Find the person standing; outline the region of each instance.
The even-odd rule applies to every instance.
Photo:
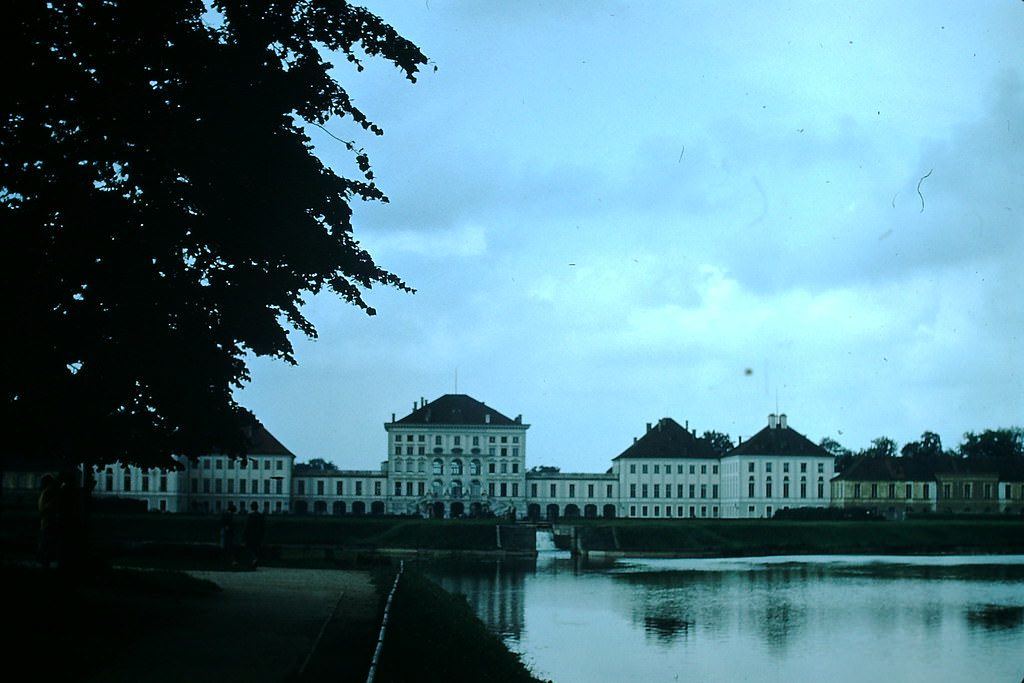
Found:
[[[258,502],[253,501],[250,506],[250,511],[247,517],[245,528],[243,534],[243,541],[251,568],[256,568],[259,559],[259,555],[265,531],[266,524],[264,515],[259,510]]]

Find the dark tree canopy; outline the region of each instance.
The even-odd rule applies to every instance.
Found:
[[[938,434],[930,431],[925,431],[921,436],[919,441],[910,442],[903,446],[901,453],[902,457],[915,458],[932,458],[942,456],[943,454],[941,438]]]
[[[871,445],[866,449],[859,454],[871,458],[888,458],[895,457],[899,451],[896,442],[888,437],[883,436],[875,438],[871,441]]]
[[[729,435],[718,431],[708,430],[703,433],[702,438],[707,441],[717,456],[723,456],[735,447]]]
[[[1024,429],[1015,427],[991,430],[986,430],[980,434],[965,432],[959,451],[961,456],[966,458],[977,457],[1024,457]]]
[[[328,51],[359,67],[365,56],[380,56],[394,63],[411,80],[426,61],[420,50],[371,13],[340,0],[191,0],[76,2],[19,0],[6,6],[0,30],[0,49],[6,65],[0,137],[0,212],[6,244],[7,335],[2,374],[2,411],[20,449],[63,455],[87,463],[167,464],[170,455],[244,451],[243,412],[232,393],[248,379],[246,353],[293,361],[289,328],[315,337],[314,326],[301,314],[302,297],[325,289],[372,314],[361,293],[376,284],[409,289],[398,277],[380,268],[352,237],[351,201],[387,199],[375,185],[366,155],[349,142],[358,178],[342,178],[320,162],[303,130],[304,122],[320,126],[340,117],[380,134],[329,72]]]

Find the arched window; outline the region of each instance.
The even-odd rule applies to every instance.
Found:
[[[397,472],[402,472],[403,463],[402,459],[398,458],[396,458],[394,464],[394,471]]]
[[[469,474],[472,476],[476,476],[480,475],[481,471],[481,461],[478,459],[473,459],[470,463],[470,469]]]
[[[765,489],[765,497],[769,498],[772,497],[772,482],[770,476],[766,478]]]
[[[463,494],[462,487],[462,482],[459,480],[453,480],[451,484],[451,498],[461,498]]]
[[[444,486],[442,480],[434,480],[431,484],[431,492],[433,495],[438,496],[442,494]]]
[[[462,475],[463,465],[461,459],[454,459],[451,463],[451,475]]]
[[[418,472],[421,473],[425,473],[426,469],[426,460],[421,458],[418,462]]]
[[[443,461],[439,458],[435,458],[432,462],[432,474],[437,475],[442,475],[444,470]]]

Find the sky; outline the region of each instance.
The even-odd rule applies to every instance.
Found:
[[[556,465],[566,472],[601,472],[659,417],[745,439],[766,426],[768,413],[787,413],[789,425],[815,442],[829,436],[855,452],[882,435],[904,444],[934,430],[947,448],[958,446],[964,432],[1024,425],[1021,340],[1024,317],[1024,3],[1012,0],[867,2],[689,2],[381,0],[362,3],[422,49],[431,62],[414,84],[384,60],[367,59],[362,73],[337,57],[335,73],[356,103],[386,134],[373,137],[347,120],[333,120],[326,129],[365,148],[389,203],[354,205],[355,237],[380,265],[403,278],[416,294],[378,287],[366,293],[374,318],[330,295],[310,297],[304,310],[320,334],[314,341],[293,333],[298,365],[251,358],[252,381],[236,396],[303,462],[320,457],[346,469],[377,469],[387,456],[385,422],[408,415],[417,400],[464,393],[528,424],[526,465]],[[351,154],[313,128],[316,153],[338,173],[354,177]]]

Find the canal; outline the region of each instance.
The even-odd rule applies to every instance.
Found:
[[[543,552],[536,561],[437,563],[420,568],[451,592],[464,594],[482,620],[524,659],[537,676],[560,683],[594,683],[632,681],[861,681],[869,680],[1020,681],[1024,676],[1024,556],[944,556],[940,557],[806,556],[684,560],[624,560],[600,563],[583,562],[558,552]]]

